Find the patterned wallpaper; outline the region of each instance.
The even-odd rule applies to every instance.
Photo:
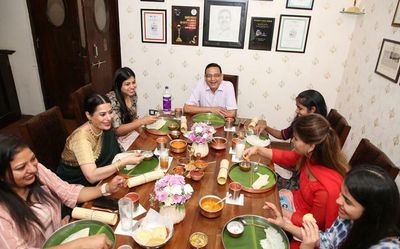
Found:
[[[345,69],[342,82],[338,90],[336,106],[340,111],[348,120],[352,127],[349,137],[344,147],[345,152],[349,155],[353,153],[361,138],[367,138],[387,154],[396,165],[400,166],[400,108],[398,104],[400,99],[400,88],[399,83],[394,83],[375,73],[375,68],[378,58],[383,38],[400,41],[400,27],[395,27],[391,26],[392,21],[398,0],[387,0],[378,2],[373,0],[364,0],[363,5],[367,14],[363,17],[358,18],[355,29],[353,34],[347,37],[351,42],[349,55],[345,64]]]
[[[304,10],[286,9],[286,0],[262,1],[250,0],[247,16],[245,44],[243,49],[233,49],[201,46],[204,0],[165,0],[165,2],[143,2],[136,0],[119,0],[122,64],[131,67],[137,75],[139,102],[139,113],[144,114],[150,108],[159,108],[162,104],[162,94],[165,84],[171,88],[173,97],[172,106],[177,107],[182,106],[188,97],[195,82],[203,76],[204,67],[210,62],[216,62],[221,65],[224,73],[239,75],[239,94],[238,98],[239,116],[244,117],[262,116],[273,126],[283,128],[289,125],[294,115],[295,105],[294,99],[299,92],[311,88],[318,90],[324,95],[329,109],[335,107],[346,116],[353,128],[344,149],[347,155],[352,154],[361,137],[367,137],[385,151],[400,166],[399,145],[399,107],[393,105],[395,99],[399,99],[400,87],[374,73],[374,69],[383,37],[397,39],[400,33],[399,28],[390,27],[396,1],[385,0],[378,4],[373,0],[364,0],[362,4],[368,14],[360,16],[338,13],[341,9],[352,4],[350,0],[315,0],[313,10]],[[311,15],[311,22],[305,54],[275,52],[276,43],[280,14]],[[171,45],[171,5],[200,6],[200,44],[196,47]],[[140,8],[167,9],[167,44],[141,43]],[[272,51],[248,50],[248,43],[251,17],[275,17],[275,26]]]

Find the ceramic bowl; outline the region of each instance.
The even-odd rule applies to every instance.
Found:
[[[200,211],[202,215],[208,218],[216,218],[220,216],[225,205],[224,202],[218,203],[220,204],[215,205],[215,203],[221,200],[221,198],[217,196],[213,195],[207,195],[202,197],[199,201]]]
[[[227,230],[230,236],[235,237],[239,237],[243,234],[244,230],[244,224],[238,221],[232,221],[227,224]]]
[[[222,137],[214,137],[210,144],[210,147],[214,148],[212,149],[221,150],[226,149],[227,145],[227,139]]]
[[[170,142],[170,150],[175,153],[182,153],[186,151],[187,146],[187,142],[185,140],[181,139],[175,139],[171,141]]]

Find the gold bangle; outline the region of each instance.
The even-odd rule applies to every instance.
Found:
[[[119,172],[120,161],[117,161],[115,164],[116,172]]]

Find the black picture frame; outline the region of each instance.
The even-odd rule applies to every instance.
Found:
[[[251,25],[249,39],[249,46],[248,48],[252,50],[262,50],[271,51],[272,45],[273,37],[275,22],[275,18],[261,17],[252,17],[251,20]]]
[[[181,45],[198,46],[199,41],[199,26],[200,8],[191,6],[172,6],[171,17],[172,21],[171,30],[171,43],[175,45]]]
[[[167,43],[166,21],[167,11],[164,9],[141,9],[141,25],[142,43]]]
[[[280,15],[280,21],[279,25],[278,36],[276,44],[276,51],[281,52],[305,53],[309,30],[311,20],[311,16],[291,15]]]
[[[375,73],[376,73],[393,82],[397,84],[400,74],[400,42],[392,40],[387,39],[383,39],[377,63],[375,69]]]
[[[295,9],[312,10],[313,8],[314,0],[287,0],[286,7],[287,8],[291,9]]]
[[[248,0],[237,0],[233,1],[227,0],[205,0],[204,7],[204,15],[203,38],[203,46],[234,48],[243,49],[244,43],[246,24],[248,4]]]
[[[392,26],[399,27],[400,25],[400,12],[399,7],[400,1],[398,1],[395,12],[393,18],[392,22]]]
[[[140,1],[153,2],[164,2],[164,0],[142,0]]]

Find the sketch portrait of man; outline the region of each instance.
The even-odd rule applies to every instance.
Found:
[[[209,40],[212,41],[235,42],[239,41],[240,20],[241,14],[241,6],[228,6],[212,5],[210,8],[209,33]]]

